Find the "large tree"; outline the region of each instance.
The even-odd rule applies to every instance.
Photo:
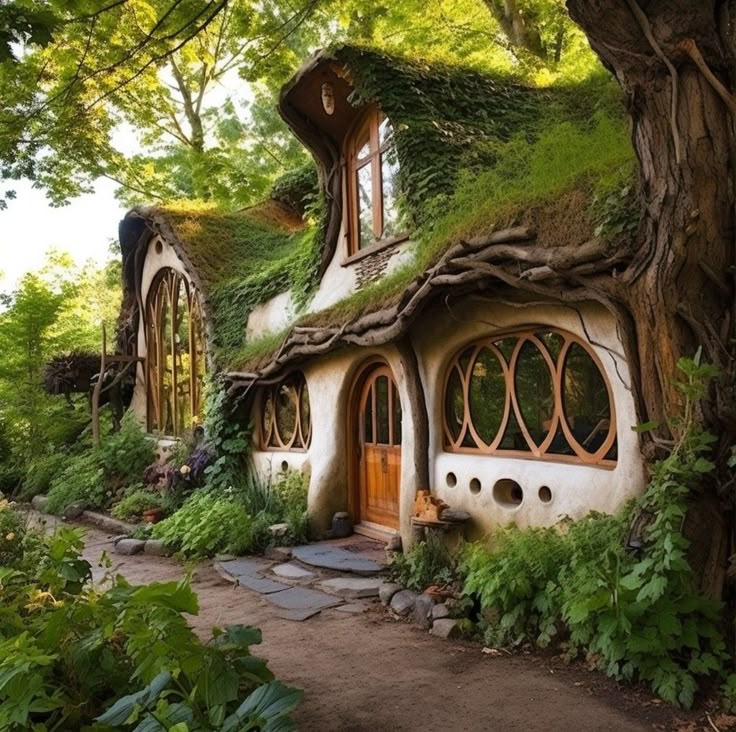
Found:
[[[642,218],[638,236],[632,244],[628,266],[616,275],[587,281],[577,278],[577,284],[617,311],[623,328],[641,419],[660,421],[680,410],[680,398],[672,383],[677,360],[701,347],[706,357],[721,369],[708,401],[703,406],[703,420],[718,436],[718,475],[715,484],[706,485],[694,512],[696,523],[702,527],[700,553],[703,564],[702,587],[716,593],[724,579],[725,555],[731,545],[733,484],[726,459],[736,439],[734,328],[736,324],[734,215],[736,203],[734,173],[736,157],[734,118],[735,51],[730,2],[721,0],[567,0],[570,14],[588,36],[591,46],[618,81],[626,95],[631,121],[632,139],[640,166]],[[657,448],[656,435],[644,445],[651,455]]]

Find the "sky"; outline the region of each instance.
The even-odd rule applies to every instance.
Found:
[[[70,253],[79,265],[91,259],[101,264],[109,258],[109,242],[117,239],[117,224],[125,213],[125,208],[114,198],[115,184],[105,179],[96,181],[95,192],[72,200],[69,205],[61,208],[50,207],[43,191],[33,189],[28,181],[5,181],[4,186],[14,188],[18,198],[8,202],[8,208],[0,211],[0,292],[11,291],[22,275],[41,266],[47,251],[52,248]]]

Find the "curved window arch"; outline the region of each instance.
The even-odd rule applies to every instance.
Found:
[[[311,441],[312,427],[308,388],[302,372],[294,372],[279,383],[264,389],[261,398],[260,425],[261,447],[265,450],[307,450]]]
[[[389,243],[402,238],[397,202],[398,194],[398,163],[392,126],[389,120],[377,106],[370,106],[358,120],[346,138],[345,151],[347,174],[347,228],[350,254],[355,254],[364,249],[380,243]]]
[[[170,268],[165,268],[158,273],[151,286],[147,302],[145,319],[147,347],[146,369],[147,385],[147,419],[149,431],[156,431],[178,437],[200,423],[206,365],[201,304],[196,290],[183,275]]]
[[[506,455],[614,467],[617,459],[616,423],[613,396],[599,359],[586,343],[573,334],[557,329],[540,327],[496,334],[464,346],[451,360],[445,375],[443,410],[444,445],[447,451]]]

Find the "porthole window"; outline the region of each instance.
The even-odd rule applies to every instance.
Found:
[[[295,372],[278,384],[264,389],[261,400],[261,414],[260,425],[262,450],[306,450],[310,444],[312,428],[308,389],[303,374]]]
[[[446,450],[453,452],[475,452],[574,462],[611,467],[615,465],[617,454],[615,415],[611,391],[598,358],[582,340],[572,334],[556,329],[533,329],[492,336],[462,348],[450,362],[445,378],[444,407],[444,437]]]
[[[156,431],[178,437],[200,424],[206,366],[203,332],[203,321],[199,297],[195,289],[184,276],[172,269],[167,268],[160,271],[150,288],[146,309],[146,329],[147,421],[149,431]]]

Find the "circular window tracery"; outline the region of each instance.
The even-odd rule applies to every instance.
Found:
[[[445,376],[444,417],[445,448],[450,451],[513,455],[583,463],[611,467],[615,465],[617,453],[615,417],[611,391],[598,358],[582,340],[570,333],[552,328],[541,330],[537,328],[487,338],[462,348],[450,362]]]
[[[262,395],[260,428],[262,448],[268,450],[306,450],[310,445],[312,428],[308,389],[303,374],[297,373],[290,375],[279,384],[266,388]]]

